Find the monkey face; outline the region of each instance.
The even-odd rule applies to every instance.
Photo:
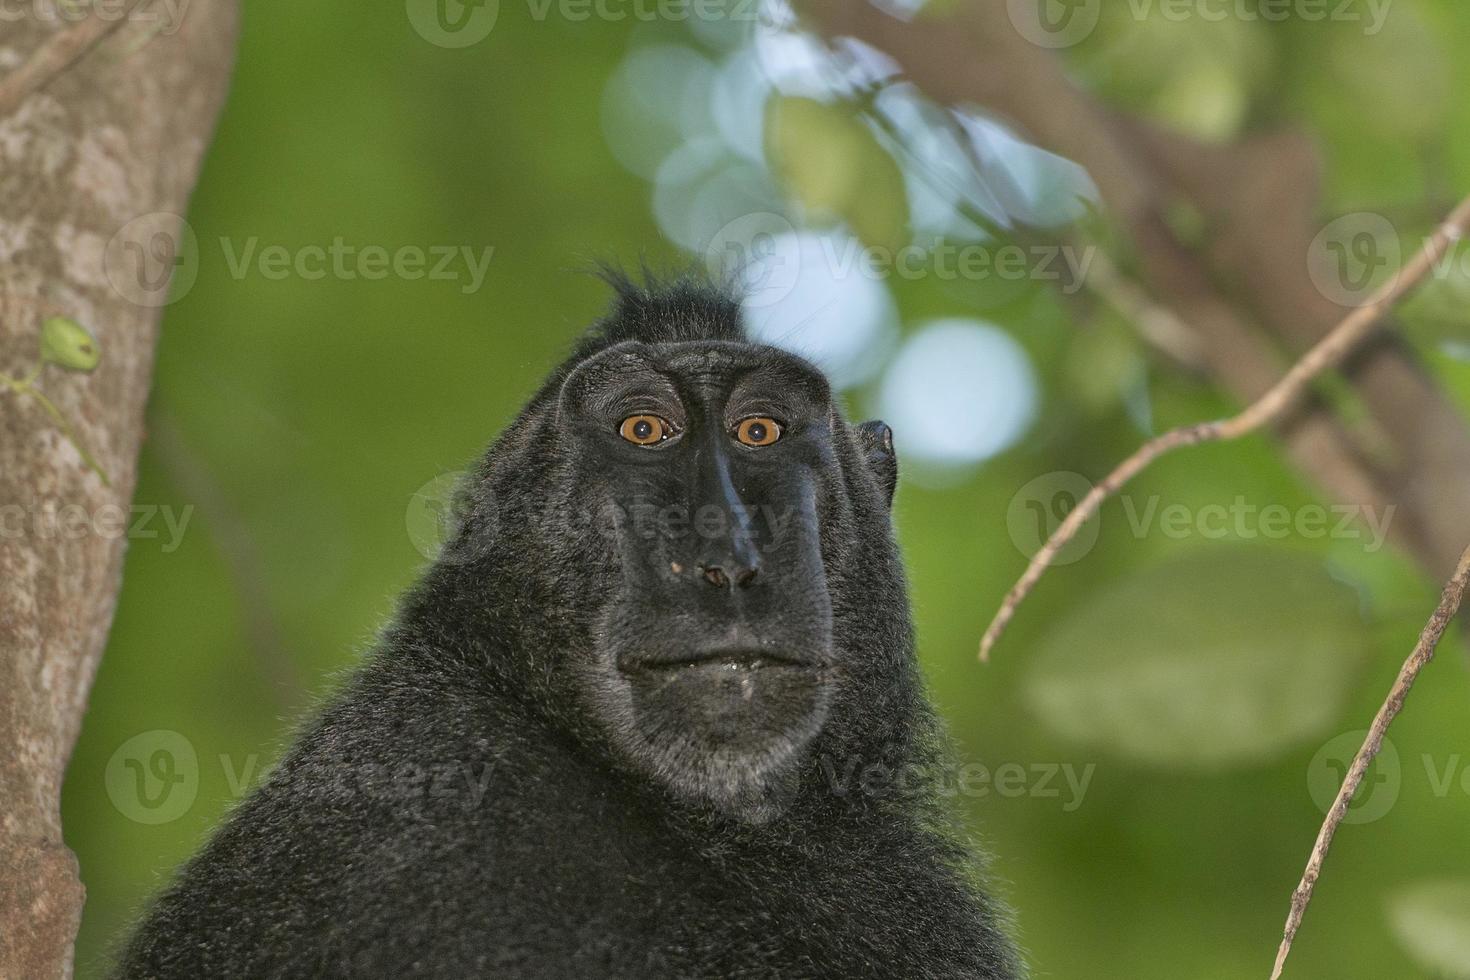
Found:
[[[844,557],[842,529],[852,524],[849,480],[838,460],[838,437],[852,454],[853,434],[836,412],[826,380],[810,365],[776,349],[728,342],[694,341],[663,344],[621,343],[587,359],[566,378],[557,400],[557,427],[580,505],[594,509],[596,532],[578,544],[589,568],[586,602],[597,607],[589,655],[570,665],[592,713],[622,759],[681,799],[711,806],[748,823],[770,819],[797,785],[801,760],[826,721],[849,664],[834,639],[833,565]],[[879,452],[891,461],[891,440]]]

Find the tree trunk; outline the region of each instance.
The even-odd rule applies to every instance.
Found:
[[[60,315],[82,324],[99,342],[101,361],[91,374],[47,366],[35,382],[73,429],[70,438],[37,397],[0,385],[0,978],[68,977],[84,897],[75,858],[62,842],[60,788],[115,607],[160,312],[167,299],[166,276],[192,275],[198,254],[179,249],[181,220],[230,77],[237,15],[234,0],[199,0],[180,6],[129,0],[120,4],[19,4],[0,20],[0,375],[22,378],[35,367],[42,321]],[[186,12],[176,24],[166,20],[173,9]],[[87,464],[78,447],[95,456],[97,468]]]

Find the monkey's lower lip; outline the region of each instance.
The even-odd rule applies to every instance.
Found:
[[[691,668],[726,668],[730,670],[756,670],[772,668],[814,668],[818,666],[813,660],[783,651],[760,649],[708,649],[671,656],[658,656],[625,659],[619,666],[624,671],[667,671]]]

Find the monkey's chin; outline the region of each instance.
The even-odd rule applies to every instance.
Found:
[[[801,759],[826,720],[833,682],[829,671],[805,663],[761,657],[642,664],[621,670],[626,700],[619,740],[637,764],[686,804],[712,808],[722,815],[746,824],[763,824],[780,816],[796,792]]]

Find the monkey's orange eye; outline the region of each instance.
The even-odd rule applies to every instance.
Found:
[[[764,447],[772,444],[782,437],[782,425],[772,418],[756,416],[744,419],[736,426],[735,435],[738,441],[747,446],[754,447]]]
[[[657,416],[644,414],[629,416],[620,424],[619,433],[625,440],[640,446],[650,446],[655,445],[669,438],[673,433],[672,425]]]

